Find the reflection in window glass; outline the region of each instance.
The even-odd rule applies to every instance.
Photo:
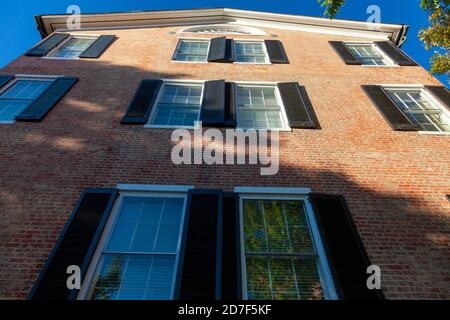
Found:
[[[178,240],[180,235],[184,198],[156,198],[124,197],[118,217],[107,244],[101,255],[100,260],[94,275],[88,295],[88,299],[113,299],[128,300],[171,299],[176,256],[178,252]]]
[[[285,300],[324,299],[323,289],[319,275],[320,265],[314,246],[305,212],[303,200],[243,200],[244,243],[246,267],[247,293],[249,299]]]
[[[203,85],[171,84],[165,84],[163,87],[161,96],[156,106],[156,110],[151,124],[155,125],[172,126],[193,126],[198,119],[199,115]]]
[[[276,96],[276,88],[273,86],[263,86],[259,87],[253,86],[238,86],[237,93],[238,125],[241,128],[268,129],[281,129],[286,128],[282,113],[281,108]]]
[[[189,40],[180,40],[177,47],[174,60],[179,61],[199,62],[203,62],[207,61],[208,50],[209,46],[209,41]]]
[[[386,90],[395,103],[413,123],[419,124],[424,131],[450,132],[450,117],[440,108],[431,101],[424,93],[422,89],[386,88]]]

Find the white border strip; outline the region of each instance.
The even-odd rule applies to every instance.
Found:
[[[264,194],[268,195],[273,194],[277,194],[306,195],[312,192],[311,188],[295,187],[240,187],[235,187],[234,192],[242,194]]]
[[[178,185],[157,185],[135,184],[119,184],[121,183],[117,184],[117,188],[121,191],[129,191],[152,192],[188,192],[189,190],[194,188],[194,186]]]

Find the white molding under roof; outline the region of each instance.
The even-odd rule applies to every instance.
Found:
[[[402,42],[408,28],[404,25],[394,24],[376,24],[359,21],[321,18],[295,15],[223,8],[216,8],[212,9],[174,10],[111,13],[81,14],[81,30],[104,30],[138,28],[146,28],[166,26],[189,26],[215,24],[225,24],[264,27],[283,30],[289,30],[356,37],[377,40],[392,40],[396,45]],[[35,16],[39,31],[44,36],[48,35],[55,31],[69,31],[66,24],[69,14],[48,14]]]

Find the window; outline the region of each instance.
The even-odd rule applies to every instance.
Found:
[[[335,297],[330,281],[325,281],[325,275],[331,277],[323,254],[319,255],[318,250],[320,240],[317,232],[312,231],[312,218],[304,200],[292,198],[279,199],[243,197],[241,201],[242,241],[244,263],[243,268],[244,281],[243,286],[244,297],[251,299],[278,300],[330,299]]]
[[[234,41],[236,59],[235,61],[239,63],[257,63],[264,64],[269,62],[266,51],[265,46],[263,42],[251,41]]]
[[[409,119],[411,121],[420,125],[424,131],[450,132],[450,116],[441,108],[432,101],[425,93],[423,89],[417,88],[418,89],[410,88],[385,88],[386,91],[393,100],[397,106]]]
[[[22,78],[18,77],[10,86],[8,86],[0,92],[0,122],[9,123],[15,121],[15,116],[21,113],[35,101],[52,83],[54,79],[48,78],[49,79],[39,78]]]
[[[162,126],[193,127],[195,126],[195,122],[199,120],[200,109],[201,105],[203,88],[203,84],[175,83],[168,82],[163,84],[155,107],[149,123],[153,126]]]
[[[179,40],[174,56],[174,61],[195,62],[206,62],[209,48],[209,40]]]
[[[238,127],[246,129],[250,128],[259,129],[288,129],[287,122],[279,95],[278,90],[276,86],[262,86],[238,85],[237,90],[237,115]]]
[[[393,65],[385,56],[381,51],[378,50],[374,44],[346,44],[347,47],[356,58],[360,61],[362,65],[369,65],[376,66]]]
[[[172,299],[175,281],[185,203],[185,196],[166,195],[142,196],[122,195],[119,201],[118,209],[111,215],[112,227],[107,226],[103,244],[97,249],[95,270],[86,295],[87,299],[137,300]]]
[[[77,59],[98,37],[78,36],[71,36],[48,55],[50,57],[69,59]]]

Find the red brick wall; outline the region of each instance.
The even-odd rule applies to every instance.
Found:
[[[79,77],[79,81],[57,106],[39,123],[16,123],[0,127],[0,298],[25,298],[84,187],[113,187],[118,183],[163,184],[185,184],[231,190],[235,186],[286,186],[309,187],[316,192],[343,194],[346,198],[370,258],[382,268],[382,284],[387,298],[450,298],[450,232],[449,221],[450,203],[444,196],[450,193],[450,136],[422,135],[416,132],[394,132],[361,89],[361,84],[440,84],[420,67],[377,68],[345,65],[328,44],[329,40],[346,40],[350,38],[277,30],[265,30],[270,34],[276,34],[284,45],[291,64],[283,65],[184,64],[170,62],[179,34],[168,34],[182,28],[124,30],[84,33],[107,34],[115,33],[119,38],[99,59],[74,61],[50,60],[22,56],[2,70],[1,74],[60,74]],[[259,176],[259,166],[240,165],[230,166],[185,165],[175,166],[170,162],[171,130],[119,125],[120,119],[142,78],[211,79],[273,81],[296,81],[306,86],[322,129],[318,130],[296,130],[280,134],[280,170],[277,176]],[[275,38],[268,36],[235,36],[235,38]]]

